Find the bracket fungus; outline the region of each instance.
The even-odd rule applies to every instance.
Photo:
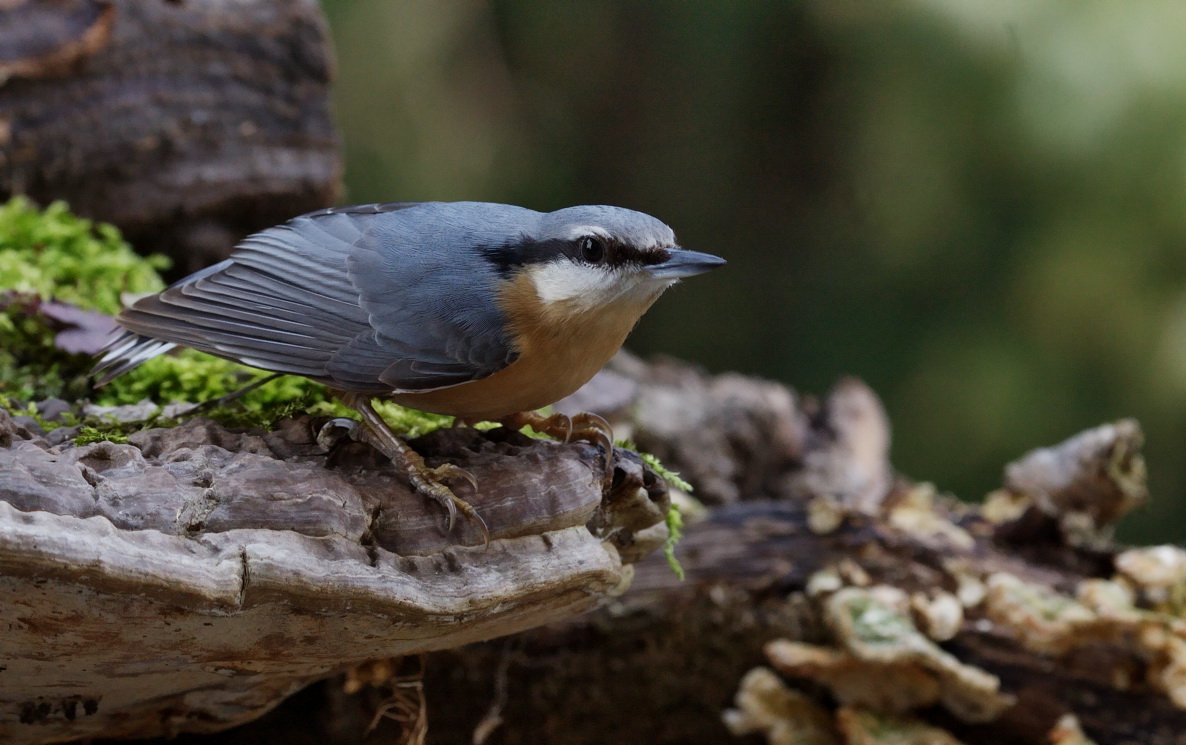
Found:
[[[143,736],[215,731],[253,718],[309,682],[367,661],[455,646],[566,618],[601,604],[628,585],[631,562],[659,544],[668,498],[665,483],[630,451],[614,449],[612,484],[603,487],[604,457],[594,446],[533,440],[513,431],[440,430],[416,442],[430,460],[447,458],[473,472],[482,488],[471,499],[485,517],[493,540],[485,550],[476,534],[442,535],[442,519],[366,447],[353,444],[331,455],[320,452],[313,437],[319,421],[308,417],[284,421],[276,431],[231,429],[199,418],[175,428],[143,430],[122,443],[51,444],[0,411],[0,573],[3,673],[0,678],[0,734],[7,743],[33,743],[81,737]]]

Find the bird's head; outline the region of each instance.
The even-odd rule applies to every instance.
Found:
[[[723,265],[726,261],[714,255],[683,249],[677,245],[673,231],[666,224],[644,213],[611,206],[581,206],[559,210],[542,216],[535,232],[512,245],[501,248],[492,257],[519,283],[529,283],[542,306],[552,312],[581,313],[618,309],[641,315],[662,292],[680,279],[702,273]]]

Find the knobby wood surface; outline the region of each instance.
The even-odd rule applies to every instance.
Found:
[[[22,193],[41,203],[64,198],[76,213],[113,223],[142,251],[171,253],[178,278],[221,259],[245,235],[333,203],[340,194],[341,158],[329,110],[329,91],[334,65],[326,22],[316,0],[11,0],[0,4],[0,199]]]
[[[35,424],[0,413],[0,584],[6,601],[0,607],[0,734],[5,742],[30,743],[99,736],[143,736],[216,731],[253,719],[308,683],[370,659],[406,655],[505,635],[589,610],[628,584],[630,563],[663,542],[667,486],[632,453],[615,449],[608,472],[604,454],[593,445],[545,442],[501,430],[446,429],[412,442],[433,464],[447,460],[473,472],[481,488],[467,497],[488,523],[492,540],[487,548],[475,528],[462,526],[446,537],[443,509],[410,491],[391,466],[367,446],[348,441],[324,453],[314,438],[324,420],[288,419],[275,432],[230,429],[198,418],[172,429],[151,429],[134,434],[126,444],[103,442],[75,446],[66,427],[43,436]]]
[[[593,409],[611,417],[617,432],[666,455],[668,465],[691,477],[710,506],[702,512],[687,504],[690,524],[677,552],[688,578],[680,583],[658,553],[644,557],[653,529],[611,532],[616,554],[640,559],[591,612],[547,620],[532,607],[520,634],[462,646],[444,645],[420,659],[373,648],[373,661],[305,688],[260,718],[215,734],[185,734],[173,743],[397,743],[419,724],[427,727],[426,742],[703,743],[739,742],[804,743],[1073,743],[1179,745],[1186,742],[1186,706],[1180,592],[1186,584],[1186,554],[1170,546],[1128,550],[1108,538],[1112,524],[1145,498],[1139,427],[1129,420],[1106,425],[1026,455],[1004,469],[1004,487],[981,503],[962,504],[893,472],[888,460],[889,426],[876,396],[859,382],[846,379],[820,400],[804,398],[777,384],[736,375],[709,376],[675,361],[644,362],[624,356],[560,409]],[[518,447],[519,441],[462,431],[442,435],[441,453]],[[338,636],[373,645],[376,633],[351,598],[334,621]],[[633,466],[643,489],[619,490],[618,503],[663,503],[634,459],[619,453],[619,483]],[[267,640],[251,640],[274,656],[316,657],[290,638]],[[137,442],[146,461],[157,460],[210,424],[193,424],[166,448]],[[255,433],[274,454],[288,448],[312,447],[302,436]],[[445,582],[468,547],[414,560],[434,563]],[[300,686],[279,676],[257,691],[271,703]],[[363,472],[374,467],[373,453],[350,446],[342,456]],[[59,708],[82,720],[90,698],[72,698]],[[580,563],[577,547],[552,538],[548,545]],[[576,580],[585,592],[612,575],[585,575]],[[218,447],[237,452],[258,446],[223,439]],[[328,592],[325,576],[296,593]],[[352,535],[352,521],[320,521]],[[382,519],[363,504],[372,533]],[[191,698],[170,709],[181,722]],[[333,542],[292,535],[286,541]],[[292,599],[263,595],[281,607]],[[554,591],[541,582],[534,597]],[[355,484],[349,467],[338,474]]]
[[[874,394],[856,381],[843,381],[823,400],[802,399],[780,385],[735,375],[709,376],[674,360],[648,364],[623,356],[568,405],[619,414],[614,424],[691,479],[713,507],[689,528],[676,552],[688,576],[680,583],[659,556],[638,563],[630,591],[599,611],[501,640],[433,653],[427,661],[428,743],[459,742],[490,730],[488,742],[675,743],[762,742],[760,733],[735,738],[723,722],[747,671],[763,666],[782,670],[782,683],[806,698],[818,739],[769,732],[769,743],[965,743],[969,745],[1087,743],[1069,738],[1068,715],[1098,745],[1181,745],[1186,742],[1186,703],[1180,681],[1182,625],[1176,606],[1158,601],[1158,591],[1186,583],[1167,547],[1126,552],[1108,539],[1111,524],[1145,498],[1139,428],[1129,420],[1099,427],[1051,448],[1037,450],[1005,468],[1005,488],[981,504],[965,505],[894,474],[888,462],[889,424]],[[905,637],[909,644],[931,646],[925,665],[914,650],[880,662],[866,658],[871,643],[845,636],[832,611],[842,592],[874,595],[887,589],[891,595],[958,602],[962,610],[954,617],[913,615],[919,630]],[[785,640],[817,656],[830,655],[843,663],[836,674],[804,663],[778,669],[775,640]],[[1135,605],[1092,603],[1093,592],[1127,586],[1136,596]],[[940,701],[894,709],[895,700],[908,700],[931,688]],[[857,726],[869,715],[891,717],[879,736]],[[1135,557],[1157,557],[1149,574],[1123,570]],[[331,681],[317,695],[341,706],[342,694]],[[381,696],[346,698],[373,711]],[[918,740],[899,734],[917,727]]]

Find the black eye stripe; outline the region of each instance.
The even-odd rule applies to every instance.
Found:
[[[640,249],[597,235],[580,237],[572,240],[553,239],[542,241],[525,240],[519,243],[479,247],[478,252],[493,265],[500,275],[507,277],[517,268],[525,265],[555,260],[558,256],[566,256],[572,260],[613,267],[628,264],[651,265],[661,263],[670,258],[670,252],[665,248]],[[601,244],[604,255],[599,261],[592,261],[584,255],[584,246],[586,239],[592,239]]]
[[[485,246],[478,249],[481,254],[494,265],[499,274],[505,278],[510,276],[515,269],[529,264],[540,263],[555,259],[558,255],[566,253],[570,246],[571,242],[558,240],[536,241],[524,240],[523,242],[496,246]]]
[[[663,248],[656,248],[643,251],[636,249],[631,249],[637,255],[636,261],[643,265],[652,265],[662,263],[670,259],[671,255],[670,250]]]

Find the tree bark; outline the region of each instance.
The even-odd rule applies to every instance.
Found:
[[[183,276],[225,257],[235,243],[249,233],[332,203],[340,195],[341,159],[329,109],[329,88],[333,65],[327,27],[316,0],[187,0],[181,3],[164,0],[16,0],[0,4],[0,199],[23,193],[39,202],[66,199],[76,213],[114,223],[143,252],[169,253],[175,260],[175,276]]]

